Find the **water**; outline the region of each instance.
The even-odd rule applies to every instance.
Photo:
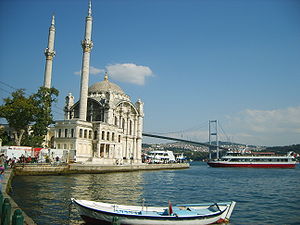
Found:
[[[210,168],[204,163],[194,162],[190,169],[180,170],[150,171],[144,171],[121,173],[99,174],[84,174],[60,176],[23,176],[15,177],[12,184],[13,188],[12,196],[19,205],[30,217],[40,225],[84,224],[73,207],[69,207],[71,197],[82,199],[109,202],[119,204],[136,204],[141,205],[142,199],[146,200],[147,205],[154,205],[167,206],[170,199],[173,204],[180,203],[193,203],[227,201],[233,200],[237,202],[231,218],[231,225],[248,224],[282,224],[293,225],[300,224],[300,168],[292,169],[268,169],[234,168]]]

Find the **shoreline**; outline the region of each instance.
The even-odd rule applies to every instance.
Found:
[[[15,175],[13,169],[6,169],[2,176],[1,187],[2,194],[4,198],[8,198],[11,205],[11,210],[12,214],[17,209],[21,209],[23,217],[24,217],[24,225],[37,225],[24,211],[20,208],[14,200],[9,194],[11,191],[11,184],[12,180]]]

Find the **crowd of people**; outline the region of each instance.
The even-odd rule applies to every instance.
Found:
[[[31,163],[38,163],[39,161],[37,157],[27,156],[22,155],[18,158],[15,157],[7,159],[9,158],[3,154],[1,154],[0,157],[0,174],[3,174],[6,168],[13,168],[16,163],[24,164]],[[46,163],[59,163],[60,161],[60,160],[59,156],[57,156],[53,159],[50,157],[48,156],[47,155],[43,161]]]

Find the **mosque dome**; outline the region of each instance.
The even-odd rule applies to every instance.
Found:
[[[91,93],[98,93],[103,92],[101,93],[109,92],[109,91],[121,94],[125,94],[123,90],[116,84],[109,81],[108,79],[108,75],[106,73],[104,79],[104,80],[100,82],[98,82],[89,87],[88,92]]]

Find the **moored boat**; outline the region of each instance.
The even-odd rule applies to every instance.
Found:
[[[93,201],[70,199],[75,205],[80,215],[85,222],[95,224],[110,224],[115,223],[123,225],[192,225],[202,225],[220,222],[228,222],[236,203],[234,201],[230,202],[216,203],[190,204],[175,205],[175,206],[170,205],[167,207],[153,207],[139,206],[119,205],[100,202]]]
[[[275,153],[271,152],[254,152],[242,154],[243,153],[228,152],[227,154],[219,159],[213,160],[211,160],[207,162],[209,166],[214,167],[238,167],[261,168],[295,168],[296,164],[296,160],[295,156],[293,152],[290,152],[286,155],[276,155]]]

